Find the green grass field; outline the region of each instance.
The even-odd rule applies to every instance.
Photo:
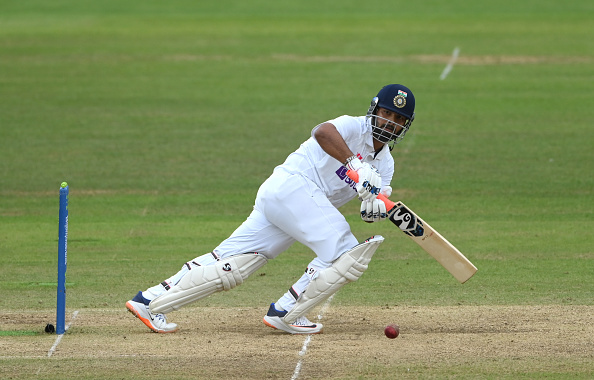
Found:
[[[211,250],[243,221],[251,210],[258,185],[305,139],[316,124],[343,114],[362,115],[381,85],[402,82],[414,91],[417,101],[416,119],[406,139],[393,150],[397,165],[393,199],[401,199],[457,246],[480,270],[469,282],[461,286],[442,267],[390,224],[370,225],[360,222],[357,201],[342,208],[358,238],[379,234],[387,238],[360,282],[341,289],[332,302],[339,307],[418,306],[594,306],[594,194],[594,109],[591,105],[594,94],[594,3],[587,1],[447,1],[388,2],[327,1],[278,2],[225,0],[217,2],[173,1],[0,1],[0,318],[14,312],[46,313],[50,323],[56,303],[58,190],[62,180],[70,185],[67,310],[122,309],[114,318],[128,318],[123,304],[137,292],[171,275],[186,261]],[[264,312],[299,276],[313,254],[298,243],[239,288],[199,303],[211,307],[261,307]],[[486,368],[470,364],[459,373],[427,365],[419,377],[512,378],[589,378],[594,372],[592,364],[556,371],[548,366],[520,366],[510,373],[503,359]],[[36,377],[9,368],[34,366],[45,360],[3,350],[1,340],[32,338],[4,323],[0,329],[0,378]],[[446,79],[439,78],[457,46],[460,56]],[[339,378],[371,378],[369,370]],[[86,359],[66,358],[74,367]],[[95,378],[109,378],[109,374],[95,373]]]

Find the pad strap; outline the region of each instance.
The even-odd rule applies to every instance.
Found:
[[[370,261],[373,255],[379,246],[384,240],[382,236],[376,235],[346,252],[342,255],[329,267],[318,272],[318,274],[301,294],[298,299],[294,307],[287,313],[283,319],[288,323],[292,323],[298,318],[305,315],[312,309],[335,293],[343,286],[347,283],[355,281],[359,278],[367,268]]]
[[[152,313],[166,313],[177,310],[183,306],[220,291],[229,290],[243,283],[244,280],[257,270],[267,263],[267,259],[262,255],[255,253],[246,253],[244,254],[234,255],[209,265],[193,267],[183,276],[177,284],[158,297],[152,300],[149,306]]]

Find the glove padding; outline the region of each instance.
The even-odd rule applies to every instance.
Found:
[[[354,156],[346,165],[347,169],[356,171],[359,177],[355,188],[361,200],[374,200],[380,192],[381,186],[381,177],[378,171],[368,163],[364,163]]]
[[[363,163],[363,165],[361,169],[357,171],[359,175],[359,181],[356,186],[357,193],[362,200],[374,200],[380,192],[381,186],[381,178],[379,174],[372,166],[367,163]]]
[[[381,221],[387,218],[387,212],[385,203],[379,199],[375,199],[370,201],[363,201],[361,204],[361,210],[360,214],[362,219],[367,222],[372,222]]]

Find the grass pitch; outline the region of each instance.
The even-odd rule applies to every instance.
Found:
[[[68,368],[101,361],[102,355],[70,356],[69,334],[82,334],[87,345],[107,339],[119,355],[105,353],[111,368],[91,364],[95,378],[122,377],[143,378],[150,374],[117,372],[130,364],[117,331],[138,328],[122,307],[127,298],[177,271],[183,262],[210,251],[248,216],[259,184],[305,139],[316,124],[343,114],[362,115],[380,86],[394,82],[409,85],[417,99],[417,117],[408,136],[394,151],[396,170],[393,198],[401,199],[467,255],[480,270],[467,284],[459,285],[443,268],[389,224],[369,225],[358,221],[356,201],[343,208],[358,238],[380,233],[387,238],[361,280],[342,289],[333,299],[331,307],[374,311],[388,306],[397,320],[399,308],[481,307],[477,318],[493,319],[489,311],[499,307],[569,308],[576,323],[587,321],[593,298],[591,280],[594,276],[593,227],[592,99],[594,74],[593,7],[589,2],[530,2],[493,1],[471,4],[462,1],[397,3],[341,1],[282,3],[225,1],[221,2],[93,1],[0,2],[0,293],[0,373],[3,377],[28,378],[44,363],[46,377],[59,377],[61,363]],[[591,354],[561,349],[515,358],[494,356],[486,372],[471,352],[462,353],[465,364],[453,373],[445,358],[422,360],[411,377],[589,377],[592,373]],[[48,363],[44,357],[51,344],[47,336],[29,334],[54,319],[59,188],[62,180],[70,184],[70,212],[67,311],[81,310],[81,317],[108,309],[105,324],[93,330],[74,325]],[[313,255],[297,244],[240,287],[204,300],[188,310],[221,308],[221,314],[233,314],[234,307],[261,308],[261,312],[294,282]],[[365,358],[343,373],[304,372],[304,378],[385,378],[403,363]],[[310,347],[304,367],[320,364],[341,368],[327,359],[335,356],[338,339],[322,350]],[[195,326],[186,339],[207,339],[199,323],[182,313],[175,322]],[[229,318],[261,339],[259,319]],[[300,342],[274,338],[274,350],[299,351]],[[457,62],[444,80],[439,79],[455,48],[461,49]],[[295,355],[277,376],[288,379],[298,359]],[[173,367],[154,368],[150,375],[170,375]],[[141,367],[156,358],[140,356],[133,361]],[[150,336],[149,342],[157,347],[168,337]],[[140,329],[125,340],[146,339]],[[337,316],[324,321],[328,327],[341,323]],[[39,316],[14,321],[13,314]],[[548,363],[555,362],[565,370],[557,372]],[[461,332],[474,330],[461,322]]]

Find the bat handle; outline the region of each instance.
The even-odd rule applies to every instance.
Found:
[[[380,194],[376,197],[385,203],[387,211],[388,210],[390,210],[395,207],[395,203],[390,200],[385,196],[382,194]],[[351,179],[356,182],[359,182],[359,176],[357,172],[353,170],[348,170],[347,172],[347,176]]]

